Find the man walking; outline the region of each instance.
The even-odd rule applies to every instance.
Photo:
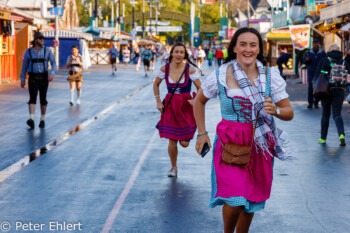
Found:
[[[150,62],[153,56],[151,49],[151,46],[148,46],[147,49],[145,49],[142,53],[142,58],[144,65],[145,75],[147,78],[147,70],[149,70],[150,64]]]
[[[320,48],[319,41],[317,38],[313,39],[313,47],[310,51],[305,54],[304,58],[304,62],[307,66],[308,84],[308,104],[307,108],[311,109],[314,105],[315,108],[319,108],[318,106],[319,100],[314,98],[313,93],[313,82],[312,82],[314,77],[315,71],[319,62],[322,58],[326,57],[326,53],[321,49]]]
[[[116,60],[119,55],[119,52],[114,43],[112,43],[112,48],[108,51],[107,56],[108,54],[110,59],[109,59],[112,66],[112,74],[113,76],[115,72],[117,72]]]
[[[34,35],[34,39],[32,42],[32,48],[27,49],[24,56],[21,74],[21,87],[24,88],[25,86],[26,73],[28,72],[29,75],[28,86],[30,96],[29,105],[29,110],[30,118],[27,122],[27,124],[32,130],[34,127],[34,120],[37,97],[38,92],[40,93],[41,117],[39,127],[44,129],[45,125],[45,116],[46,112],[47,104],[48,103],[46,98],[48,87],[49,82],[53,80],[57,67],[54,55],[53,54],[50,49],[44,46],[44,37],[42,33],[37,31]],[[48,62],[50,61],[52,69],[50,75],[48,71]]]

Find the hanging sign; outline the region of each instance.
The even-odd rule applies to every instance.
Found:
[[[8,13],[10,12],[0,11],[0,19],[10,20],[10,15],[12,14]]]
[[[310,34],[310,25],[308,24],[306,25],[297,25],[289,26],[291,37],[293,43],[293,47],[298,50],[303,50],[309,48]]]

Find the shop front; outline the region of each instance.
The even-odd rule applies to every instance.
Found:
[[[288,63],[288,67],[284,67],[288,70],[293,70],[293,53],[294,55],[293,45],[290,34],[289,29],[272,29],[272,31],[266,35],[267,43],[267,59],[270,66],[277,66],[276,62],[278,57],[281,55],[281,50],[287,49],[287,53],[291,55],[292,55]]]
[[[0,61],[0,84],[13,82],[16,81],[17,72],[16,71],[17,64],[16,59],[16,33],[14,29],[14,23],[11,19],[11,13],[12,9],[4,6],[0,5]]]

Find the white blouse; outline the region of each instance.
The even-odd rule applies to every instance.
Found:
[[[189,74],[189,78],[193,81],[195,81],[199,79],[200,75],[197,69],[196,72],[192,74]],[[165,77],[165,72],[163,72],[160,70],[158,70],[156,74],[156,77],[158,77],[163,80]],[[169,83],[175,83],[171,77],[169,75]],[[183,77],[180,82],[180,83],[184,83],[185,81],[185,80]]]
[[[270,71],[271,73],[271,98],[274,103],[278,102],[289,97],[286,91],[286,84],[285,80],[281,77],[280,73],[277,67],[271,67]],[[216,98],[219,92],[219,88],[216,75],[216,70],[210,74],[202,84],[201,87],[203,91],[204,96],[209,99],[212,98]],[[231,62],[224,64],[219,68],[219,82],[226,88],[228,97],[232,97],[237,96],[241,97],[248,98],[244,91],[241,89],[231,89],[227,87],[226,80],[226,75],[227,67],[233,63]],[[258,86],[258,79],[254,80],[256,86]]]

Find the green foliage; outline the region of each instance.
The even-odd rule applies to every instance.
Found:
[[[198,0],[191,0],[196,6],[196,17],[200,16],[201,20],[201,24],[216,24],[220,22],[219,14],[220,12],[220,2],[213,4],[205,4],[199,7]],[[189,15],[190,14],[191,2],[182,3],[182,0],[160,0],[160,5],[165,6],[159,9],[164,10],[170,11],[177,12]],[[80,22],[80,26],[89,26],[89,6],[91,2],[93,10],[95,5],[95,0],[76,0]],[[189,39],[189,25],[171,20],[171,26],[182,26],[183,30],[182,32],[173,32],[159,33],[173,39],[182,36],[188,43]],[[98,6],[100,6],[102,11],[103,18],[105,21],[107,14],[110,21],[111,19],[111,13],[112,1],[108,0],[98,0]],[[124,2],[125,4],[125,16],[132,14],[132,9],[133,7],[129,0],[121,0],[121,9],[120,11],[122,15],[122,8]],[[135,6],[135,12],[142,12],[143,5],[141,0],[135,0],[138,2]],[[117,15],[117,10],[118,2],[113,3],[114,9],[114,17],[118,16]],[[125,25],[125,31],[130,32],[132,26],[128,25]],[[145,11],[148,12],[149,10],[149,6],[148,2],[145,6]],[[225,17],[225,4],[223,3],[223,14]],[[99,20],[99,26],[102,26],[102,20]],[[142,20],[137,24],[142,25]],[[154,13],[153,15],[154,19],[155,19]]]

